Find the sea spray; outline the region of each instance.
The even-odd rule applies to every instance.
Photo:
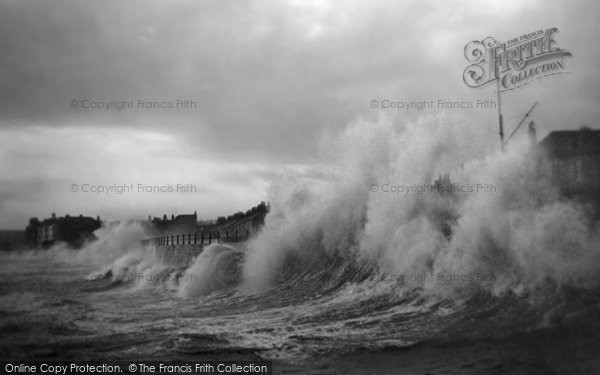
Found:
[[[231,246],[217,244],[213,244],[206,247],[189,268],[184,271],[180,278],[181,281],[179,289],[180,296],[189,297],[194,297],[206,295],[212,292],[218,291],[232,287],[236,285],[240,282],[240,271],[243,252]]]
[[[94,272],[86,273],[83,278],[90,281],[109,278],[116,284],[133,284],[141,287],[159,282],[171,280],[170,274],[176,272],[168,267],[157,254],[158,249],[150,244],[142,244],[141,241],[152,236],[152,231],[145,225],[138,221],[125,221],[123,222],[108,222],[94,232],[95,240],[89,242],[81,249],[75,250],[66,248],[63,244],[58,244],[48,251],[55,259],[70,263],[95,266],[99,269]]]
[[[537,156],[524,141],[516,139],[504,153],[482,140],[489,138],[487,129],[462,122],[447,123],[441,118],[424,119],[398,130],[384,117],[373,123],[360,122],[351,125],[337,137],[326,140],[323,161],[314,171],[294,176],[286,175],[273,183],[269,196],[271,207],[264,230],[249,244],[244,266],[244,287],[256,291],[271,287],[282,276],[286,259],[292,256],[300,260],[315,257],[340,256],[358,263],[367,262],[386,274],[401,275],[429,274],[435,275],[421,285],[425,290],[448,293],[475,286],[497,293],[527,289],[548,282],[581,286],[597,286],[592,276],[600,271],[600,246],[598,228],[585,217],[577,204],[559,197]],[[456,199],[435,193],[395,195],[376,190],[383,184],[431,184],[437,176],[448,172],[455,183],[496,187],[493,191],[463,193]],[[450,233],[440,230],[440,213],[449,214],[445,224]],[[329,176],[319,178],[324,171],[331,171]]]
[[[2,350],[16,357],[33,350],[42,356],[58,353],[89,358],[105,355],[177,358],[204,353],[254,353],[264,359],[314,362],[314,358],[345,357],[377,352],[400,356],[460,348],[458,353],[484,350],[482,357],[513,342],[516,349],[506,358],[513,359],[516,352],[526,353],[520,359],[527,363],[540,342],[559,345],[563,353],[574,347],[586,347],[590,359],[598,352],[598,295],[597,280],[588,276],[598,274],[598,227],[577,203],[558,195],[543,169],[539,170],[526,143],[514,138],[505,153],[495,152],[496,146],[478,141],[490,138],[487,128],[433,118],[396,129],[388,120],[354,124],[323,143],[323,157],[317,167],[297,169],[274,181],[268,195],[272,206],[262,233],[248,244],[207,246],[188,269],[172,269],[163,264],[152,246],[142,246],[139,241],[153,236],[136,223],[124,223],[97,233],[98,243],[86,246],[78,259],[77,251],[20,257],[2,253],[2,290],[11,292],[0,296],[0,306],[5,315],[2,328],[9,334]],[[497,185],[497,192],[391,194],[371,187],[428,185],[448,172],[453,183],[474,185],[480,183]],[[482,360],[488,370],[505,365]],[[99,273],[83,282],[81,273]],[[31,331],[40,345],[31,347]],[[243,261],[244,283],[240,285],[240,268]],[[574,332],[568,342],[563,342],[567,332]],[[420,343],[412,352],[409,345]]]
[[[124,256],[134,253],[140,255],[146,249],[141,243],[142,240],[150,237],[150,232],[148,228],[138,221],[126,221],[122,222],[111,222],[103,223],[102,227],[94,232],[95,240],[90,242],[80,250],[76,252],[76,257],[79,261],[103,265],[109,264]]]

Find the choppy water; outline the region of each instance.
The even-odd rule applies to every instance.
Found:
[[[420,288],[407,288],[394,281],[384,280],[371,269],[351,266],[338,259],[304,267],[288,264],[279,284],[261,294],[232,289],[192,298],[182,294],[191,271],[154,267],[151,272],[161,280],[145,281],[151,270],[136,269],[126,277],[106,275],[94,267],[59,261],[45,253],[5,254],[0,267],[0,305],[1,357],[9,359],[119,359],[142,358],[185,359],[246,359],[261,358],[274,360],[282,371],[328,373],[354,371],[358,373],[397,373],[394,368],[405,368],[405,373],[437,372],[454,370],[458,373],[515,373],[565,373],[560,370],[577,368],[584,372],[600,368],[597,355],[600,351],[600,291],[549,286],[521,295],[511,293],[496,297],[485,291],[473,291],[459,299],[447,299],[429,295]],[[348,368],[350,361],[358,362]]]
[[[388,123],[351,127],[333,143],[339,145],[330,169],[283,176],[269,191],[272,210],[263,231],[252,241],[237,247],[218,245],[207,248],[189,267],[179,268],[162,262],[155,249],[140,247],[139,240],[148,237],[139,225],[128,223],[109,225],[96,232],[99,240],[78,251],[56,247],[46,251],[0,254],[0,357],[10,359],[43,358],[70,359],[239,359],[262,358],[275,361],[279,373],[536,373],[600,373],[600,225],[586,207],[558,196],[532,169],[525,152],[517,150],[468,160],[460,143],[468,140],[469,130],[457,130],[456,136],[435,122],[397,132]],[[368,188],[373,185],[429,181],[441,165],[463,183],[496,184],[498,194],[467,194],[455,200],[424,194],[390,194]],[[439,216],[450,215],[451,236],[439,227]]]

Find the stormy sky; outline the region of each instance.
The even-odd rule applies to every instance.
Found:
[[[574,56],[565,60],[569,74],[545,79],[503,96],[503,112],[507,119],[519,118],[536,99],[540,102],[534,115],[540,137],[552,130],[600,126],[599,24],[600,4],[594,1],[311,1],[290,0],[258,1],[74,1],[0,0],[0,229],[23,229],[29,217],[48,217],[51,213],[96,216],[113,220],[198,211],[199,216],[209,218],[247,208],[265,199],[269,181],[280,172],[318,163],[315,157],[321,138],[359,119],[373,120],[383,113],[400,126],[432,111],[400,111],[370,108],[370,100],[447,100],[496,99],[492,86],[474,90],[463,83],[462,74],[467,65],[463,49],[468,42],[491,36],[503,41],[540,29],[558,27],[556,42]],[[73,185],[84,186],[194,184],[196,192],[101,194],[69,191]],[[490,137],[495,137],[497,114],[496,110],[452,110],[450,114],[490,129]],[[133,108],[111,109],[81,108],[92,103],[133,101]],[[139,108],[139,101],[172,103],[176,108]],[[177,100],[192,104],[176,109]]]

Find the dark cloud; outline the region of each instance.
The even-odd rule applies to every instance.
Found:
[[[502,98],[506,118],[514,118],[525,112],[535,99],[541,101],[535,115],[542,133],[553,129],[577,127],[584,123],[596,127],[600,118],[598,61],[600,52],[594,37],[600,32],[597,19],[599,4],[592,1],[493,1],[487,2],[381,1],[369,2],[231,1],[120,1],[84,2],[71,0],[43,1],[0,0],[0,125],[12,138],[19,134],[20,147],[5,148],[0,155],[15,162],[0,169],[7,179],[25,179],[44,172],[42,159],[79,169],[83,158],[94,172],[105,165],[92,157],[90,149],[77,150],[86,157],[70,159],[61,152],[60,129],[80,129],[69,132],[69,137],[89,137],[124,129],[174,136],[178,141],[157,145],[168,159],[176,147],[175,157],[224,165],[254,162],[267,166],[312,162],[322,136],[359,118],[372,119],[379,114],[368,106],[371,99],[401,100],[495,98],[491,86],[476,91],[465,86],[461,74],[467,64],[462,52],[466,42],[492,35],[502,41],[537,29],[555,26],[559,28],[558,43],[575,54],[566,62],[572,74],[543,81]],[[196,101],[196,109],[96,111],[69,107],[72,99],[102,101],[138,99],[154,101],[186,99]],[[100,157],[111,163],[111,172],[97,172],[103,177],[131,170],[141,161],[116,159],[111,156],[120,145],[113,140],[110,148],[100,140],[85,142]],[[452,114],[495,131],[497,114],[493,111],[456,111]],[[55,148],[35,143],[28,128],[56,129],[49,137],[58,143]],[[398,122],[415,120],[422,112],[385,112]],[[67,167],[54,171],[53,177],[68,180],[73,177]],[[228,176],[231,186],[243,185],[246,177]],[[264,180],[265,171],[246,178]],[[18,171],[28,167],[29,175]]]

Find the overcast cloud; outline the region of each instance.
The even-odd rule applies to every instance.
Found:
[[[600,117],[598,22],[600,4],[594,1],[318,1],[68,1],[0,0],[0,228],[23,228],[30,216],[47,217],[52,212],[119,218],[198,211],[201,217],[212,217],[247,208],[265,199],[269,178],[287,168],[300,168],[317,162],[314,157],[320,138],[358,119],[375,119],[380,112],[369,107],[370,100],[473,99],[495,99],[493,88],[471,89],[462,82],[462,72],[468,64],[463,55],[464,44],[490,36],[503,41],[539,29],[558,27],[557,43],[574,54],[566,61],[569,74],[546,79],[504,96],[504,115],[508,119],[522,115],[536,99],[540,102],[534,116],[541,136],[553,129],[575,129],[584,124],[597,128]],[[70,184],[195,184],[199,190],[192,194],[134,194],[108,197],[69,192]],[[192,100],[196,108],[97,110],[80,109],[82,101],[149,100],[153,101]],[[451,112],[455,116],[495,131],[497,112],[468,110]],[[417,118],[423,111],[382,111],[399,125]]]

